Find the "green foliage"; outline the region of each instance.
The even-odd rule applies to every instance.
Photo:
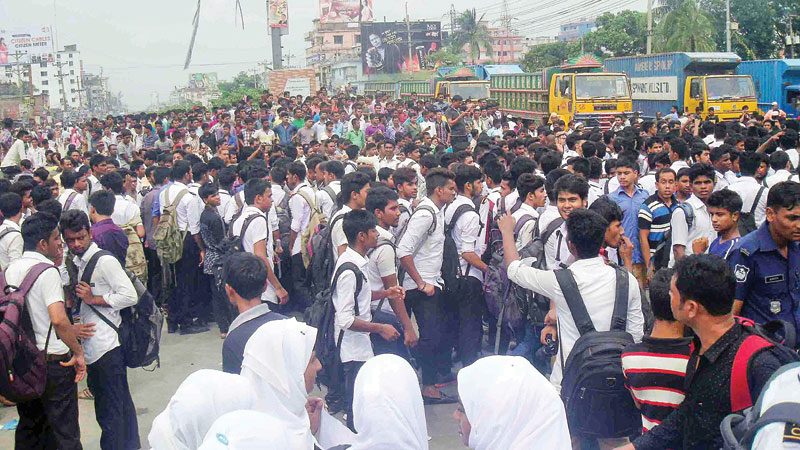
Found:
[[[492,39],[487,27],[483,22],[485,14],[478,17],[475,8],[461,13],[456,20],[457,30],[453,34],[452,40],[460,49],[465,46],[469,46],[468,54],[473,64],[480,58],[481,48],[483,48],[487,54],[492,54]]]
[[[596,18],[595,22],[598,29],[583,36],[585,50],[597,55],[612,56],[627,56],[645,53],[646,47],[646,41],[647,25],[645,13],[629,10],[625,10],[616,14],[610,13],[605,13]]]
[[[434,63],[439,62],[443,65],[448,66],[462,64],[466,56],[460,46],[454,45],[448,45],[435,52],[428,55],[427,59]]]
[[[220,96],[211,102],[214,106],[227,105],[231,105],[239,102],[247,95],[257,99],[261,94],[264,88],[255,88],[256,82],[255,77],[244,72],[241,72],[228,82],[224,81],[218,82],[218,88],[220,92]]]
[[[581,55],[580,43],[555,42],[555,43],[538,45],[532,47],[523,58],[522,63],[523,69],[527,72],[533,72],[548,67],[560,65],[567,59]]]
[[[695,0],[685,0],[678,8],[667,13],[663,20],[658,25],[654,41],[655,51],[670,52],[690,51],[692,52],[715,51],[716,47],[712,33],[712,23],[709,19],[701,10]]]

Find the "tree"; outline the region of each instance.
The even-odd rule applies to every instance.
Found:
[[[427,56],[428,61],[432,62],[432,66],[438,62],[445,66],[458,65],[462,64],[465,56],[463,50],[457,45],[450,45],[442,47],[441,49]]]
[[[717,48],[713,41],[711,21],[700,9],[695,0],[685,0],[678,8],[666,14],[663,20],[659,23],[655,43],[658,50],[668,52],[689,51],[693,52],[706,51],[713,51]]]
[[[465,46],[469,46],[468,54],[473,64],[480,58],[481,49],[483,48],[487,54],[492,55],[492,39],[487,27],[483,21],[485,13],[478,18],[475,8],[461,13],[456,20],[457,31],[453,33],[453,42],[461,48]]]
[[[531,47],[522,60],[523,69],[527,72],[533,72],[548,67],[560,65],[566,60],[581,54],[580,43],[556,42],[555,43],[538,45]]]
[[[597,17],[595,23],[598,29],[583,36],[584,47],[586,51],[599,55],[616,56],[627,56],[645,53],[646,47],[647,26],[645,13],[629,10],[625,10],[616,14],[610,13],[605,13]]]
[[[257,81],[254,75],[247,74],[246,72],[241,72],[229,82],[221,81],[217,84],[221,96],[212,102],[215,106],[236,104],[248,95],[254,98],[258,98],[264,89],[256,87]]]

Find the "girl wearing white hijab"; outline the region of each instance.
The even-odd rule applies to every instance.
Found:
[[[199,447],[209,428],[217,418],[228,412],[243,409],[251,409],[255,406],[256,392],[249,381],[239,375],[230,374],[215,370],[203,369],[189,375],[178,388],[165,410],[156,417],[148,437],[149,444],[153,450],[194,450]]]
[[[482,358],[458,373],[458,391],[463,406],[454,413],[464,445],[476,450],[527,450],[537,448],[552,450],[572,450],[571,442],[563,403],[552,384],[545,378],[523,357],[498,355]]]
[[[284,450],[291,449],[289,432],[283,427],[283,422],[267,414],[252,410],[241,410],[228,413],[217,419],[210,428],[198,450]]]
[[[353,410],[355,427],[358,433],[355,437],[350,450],[428,450],[428,438],[423,401],[416,373],[406,360],[393,354],[383,354],[369,359],[360,369],[355,381]]]

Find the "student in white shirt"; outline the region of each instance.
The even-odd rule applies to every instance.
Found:
[[[236,180],[237,176],[232,168],[226,167],[218,172],[218,176],[217,179],[219,186],[218,192],[220,197],[220,204],[217,210],[224,223],[228,224],[225,220],[225,214],[229,205],[233,200],[232,186]]]
[[[336,336],[343,330],[340,343],[339,354],[343,367],[345,387],[345,399],[348,427],[353,429],[352,406],[355,379],[358,371],[365,361],[374,356],[370,339],[371,332],[379,334],[388,341],[396,340],[400,335],[393,325],[372,322],[371,300],[387,297],[397,300],[404,298],[405,290],[399,286],[373,291],[369,273],[369,262],[366,256],[367,250],[377,245],[377,222],[373,214],[363,210],[355,210],[346,214],[342,221],[348,245],[337,261],[332,282],[332,299],[335,310],[334,322]]]
[[[18,404],[19,421],[15,438],[15,448],[46,448],[54,444],[63,449],[81,449],[78,415],[77,383],[86,377],[86,365],[83,349],[77,339],[79,334],[84,339],[92,337],[91,328],[94,324],[72,325],[66,313],[61,279],[57,268],[44,268],[25,297],[25,310],[30,317],[36,346],[47,355],[46,372],[46,389],[40,398]],[[35,213],[26,220],[22,228],[24,251],[21,257],[13,261],[5,271],[6,282],[11,285],[20,286],[27,274],[37,265],[42,263],[52,266],[54,261],[61,261],[63,257],[63,243],[59,232],[57,219],[47,213]]]
[[[334,256],[337,257],[343,253],[347,247],[347,239],[343,229],[343,222],[342,217],[350,211],[364,209],[366,202],[366,198],[370,188],[370,177],[366,174],[362,172],[354,172],[343,177],[341,184],[341,197],[343,204],[334,214],[329,221],[331,228],[331,235],[334,251]]]
[[[95,417],[102,430],[101,448],[139,448],[139,440],[136,410],[131,397],[127,379],[125,362],[117,331],[110,324],[119,327],[121,323],[120,310],[138,303],[137,292],[117,258],[111,253],[102,251],[92,240],[89,219],[82,211],[72,210],[62,216],[60,225],[66,244],[75,256],[74,261],[78,269],[76,295],[82,300],[80,312],[83,323],[94,323],[94,335],[82,341],[87,367],[87,384],[95,398]]]
[[[294,161],[287,168],[286,184],[290,191],[289,207],[291,215],[290,252],[291,257],[293,288],[292,298],[302,307],[310,305],[311,297],[306,286],[307,273],[303,261],[301,251],[301,236],[306,230],[310,221],[312,208],[316,208],[315,192],[306,181],[306,167],[301,161]]]
[[[64,212],[74,209],[84,212],[88,215],[89,210],[86,198],[84,193],[88,188],[86,176],[82,176],[74,171],[66,171],[61,174],[61,183],[64,190],[57,199],[61,205]]]
[[[670,221],[672,244],[669,267],[673,267],[676,262],[685,256],[693,254],[692,243],[695,239],[706,237],[710,243],[714,240],[717,234],[713,227],[706,203],[713,190],[715,173],[711,164],[699,163],[690,168],[689,175],[692,186],[692,194],[685,203],[692,208],[694,218],[690,228],[684,210],[681,206],[674,210]]]
[[[0,226],[0,271],[5,270],[12,261],[22,256],[23,250],[23,238],[21,232],[20,222],[22,218],[22,199],[17,193],[9,192],[0,196],[0,211],[5,219]]]
[[[115,200],[114,209],[111,217],[115,225],[121,227],[128,226],[132,227],[140,238],[145,237],[145,231],[140,214],[140,210],[135,203],[123,195],[123,177],[116,171],[104,175],[101,179],[101,183],[105,189],[109,190],[115,194]]]
[[[517,190],[523,202],[518,210],[512,214],[518,223],[516,236],[517,248],[521,249],[529,243],[537,232],[537,226],[539,215],[537,209],[544,206],[546,197],[545,190],[545,179],[531,174],[522,174],[517,182]]]
[[[405,227],[410,217],[413,210],[413,204],[417,197],[418,191],[418,175],[412,168],[398,168],[393,174],[394,184],[399,196],[398,203],[400,211],[400,215],[397,226],[394,227],[392,231],[396,238],[400,237],[400,234]]]
[[[440,392],[434,385],[441,380],[440,374],[449,372],[446,355],[449,350],[442,335],[441,323],[445,321],[445,309],[442,294],[443,281],[441,275],[444,247],[444,215],[442,210],[446,204],[452,202],[456,194],[456,186],[452,172],[441,169],[431,169],[426,177],[426,191],[427,197],[422,200],[413,213],[397,246],[398,257],[406,273],[400,284],[407,290],[406,304],[415,317],[420,331],[419,351],[420,355],[419,362],[422,368],[423,397],[426,403],[453,403],[453,399]]]
[[[789,180],[791,173],[791,163],[786,152],[782,151],[774,151],[769,158],[769,164],[771,168],[775,173],[765,178],[764,185],[771,188],[778,183]]]
[[[729,145],[724,144],[712,149],[710,153],[710,159],[715,169],[715,185],[714,190],[717,191],[728,187],[730,183],[727,180],[727,175],[731,170],[731,151],[734,149]]]
[[[267,287],[261,297],[263,301],[274,303],[286,304],[289,299],[288,292],[284,289],[274,273],[274,254],[273,231],[270,226],[267,213],[272,207],[272,190],[269,181],[259,178],[252,178],[245,183],[244,189],[246,205],[241,214],[231,225],[231,235],[241,237],[243,250],[263,259],[267,265]],[[242,236],[242,230],[246,222],[247,226]]]
[[[324,167],[324,177],[326,186],[318,191],[316,197],[321,210],[326,217],[331,219],[337,208],[337,200],[341,190],[341,179],[345,174],[345,169],[341,162],[333,160],[319,164]]]
[[[87,200],[94,193],[102,189],[102,186],[99,179],[107,172],[107,157],[98,154],[91,157],[89,164],[91,173],[87,178],[88,184],[89,185],[86,194]]]
[[[551,226],[555,227],[554,223],[561,224],[550,235],[545,243],[546,267],[550,270],[566,267],[574,261],[574,256],[569,250],[567,237],[566,220],[573,211],[587,208],[588,184],[584,179],[568,173],[558,178],[552,189],[555,199],[559,216],[549,221],[547,225],[543,225],[543,218],[539,220],[539,233],[544,235]],[[550,183],[550,175],[546,183]]]
[[[742,212],[748,213],[753,210],[754,202],[758,199],[753,215],[757,227],[760,227],[766,219],[766,210],[769,188],[764,186],[755,179],[755,175],[762,161],[757,153],[743,152],[739,157],[739,165],[742,176],[735,182],[730,185],[726,188],[737,193],[742,200]],[[761,192],[760,198],[758,192]]]
[[[503,165],[497,161],[489,161],[484,164],[481,169],[485,176],[485,181],[486,191],[481,199],[479,207],[481,219],[487,229],[488,229],[491,214],[491,221],[495,221],[500,201],[501,201],[500,187],[502,182],[502,176],[505,169]]]

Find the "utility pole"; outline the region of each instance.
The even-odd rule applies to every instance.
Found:
[[[67,64],[60,61],[58,61],[54,64],[57,66],[58,70],[56,77],[59,78],[59,83],[61,87],[62,95],[62,109],[65,113],[68,106],[66,94],[66,90],[63,78],[65,76],[61,69],[63,65]]]
[[[788,47],[790,58],[794,59],[794,40],[792,22],[792,17],[793,17],[790,13],[788,16]]]
[[[503,0],[502,11],[502,19],[501,19],[504,31],[504,35],[500,42],[501,46],[499,60],[501,62],[505,62],[504,52],[505,48],[505,43],[509,38],[509,27],[510,19],[507,0]]]
[[[413,49],[411,32],[409,15],[408,14],[408,4],[407,1],[405,5],[406,21],[407,34],[408,46],[408,70],[409,74],[413,74]]]
[[[456,19],[457,13],[455,9],[454,4],[451,3],[451,6],[449,14],[450,16],[450,34],[452,35],[456,30]]]
[[[22,75],[22,67],[20,64],[20,60],[23,56],[27,54],[27,52],[22,52],[18,50],[13,53],[11,53],[8,55],[14,57],[15,63],[15,69],[17,76],[18,85],[21,91],[23,87],[21,73]]]
[[[652,12],[653,4],[653,0],[648,0],[647,5],[647,26],[646,49],[646,54],[652,54],[652,36],[653,32],[652,28],[653,24],[653,16]]]
[[[730,0],[726,0],[725,5],[726,3],[726,51],[731,53],[731,31],[730,8]]]

